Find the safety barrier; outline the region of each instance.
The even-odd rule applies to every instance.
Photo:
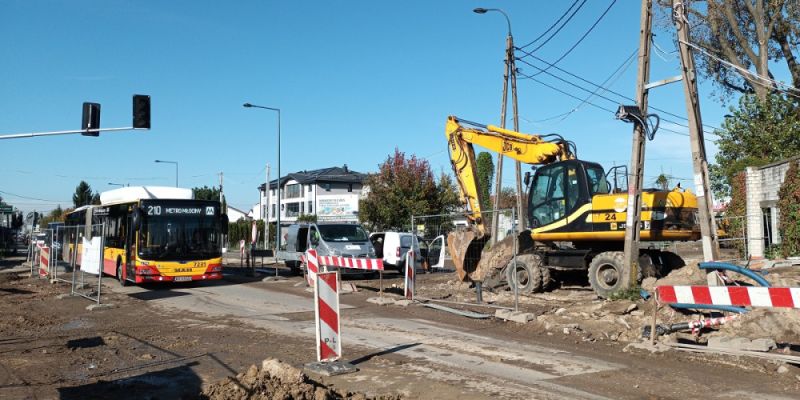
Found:
[[[338,360],[342,354],[340,337],[339,336],[340,329],[339,312],[339,298],[338,271],[332,272],[323,272],[316,274],[315,297],[316,326],[317,344],[317,362]]]
[[[717,286],[658,286],[656,290],[658,300],[664,303],[684,303],[709,305],[768,307],[800,308],[800,288],[778,287]]]
[[[47,278],[50,272],[50,268],[51,258],[50,254],[52,249],[47,245],[43,245],[39,247],[39,276],[42,278]]]
[[[89,227],[88,232],[90,233],[89,237],[81,237],[81,247],[79,256],[80,268],[72,272],[72,282],[71,295],[75,295],[80,296],[100,304],[101,302],[101,293],[105,242],[106,224],[94,224]],[[86,275],[97,275],[97,285],[96,290],[92,288],[89,282],[86,278]],[[84,226],[77,226],[78,231],[82,230]],[[78,253],[76,246],[75,253]]]
[[[416,275],[414,259],[414,253],[411,249],[407,253],[405,269],[404,292],[404,297],[409,300],[414,300],[415,287]]]
[[[355,258],[351,258],[339,256],[322,256],[318,258],[321,266],[329,266],[343,268],[357,269],[373,271],[378,271],[383,270],[383,259]]]

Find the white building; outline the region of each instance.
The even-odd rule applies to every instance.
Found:
[[[333,167],[309,171],[301,171],[289,174],[280,178],[281,194],[281,225],[285,227],[295,222],[299,216],[304,214],[317,216],[318,221],[357,221],[360,195],[365,174],[349,170],[346,164],[342,167]],[[278,180],[272,180],[270,184],[270,191],[265,193],[265,184],[259,186],[261,210],[268,209],[268,221],[274,224],[277,220],[277,194]],[[266,213],[253,213],[260,217]]]
[[[754,257],[764,257],[766,247],[772,244],[782,243],[778,228],[779,217],[778,200],[778,192],[784,181],[786,172],[792,162],[799,162],[800,156],[759,167],[747,167],[746,172],[746,225],[748,254]]]

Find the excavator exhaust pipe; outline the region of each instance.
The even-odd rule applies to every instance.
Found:
[[[488,234],[478,239],[478,233],[473,229],[459,230],[450,233],[447,238],[447,243],[459,280],[464,281],[482,281],[483,276],[475,276],[478,269],[478,265],[485,245],[491,237]]]

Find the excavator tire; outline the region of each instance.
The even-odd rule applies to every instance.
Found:
[[[516,281],[518,284],[518,293],[523,294],[535,293],[543,291],[544,287],[543,275],[546,273],[549,281],[549,270],[543,267],[541,257],[533,254],[525,254],[516,256],[516,270],[515,272],[513,264],[509,264],[506,273],[506,281],[513,292]],[[516,280],[513,278],[516,273]]]
[[[554,283],[554,281],[551,276],[551,272],[550,269],[544,266],[541,266],[540,268],[542,276],[542,292],[547,291],[551,289]]]
[[[615,251],[611,252],[604,252],[597,255],[593,258],[589,266],[588,272],[588,276],[591,286],[598,296],[603,298],[607,298],[613,293],[623,288],[624,258],[623,252]]]

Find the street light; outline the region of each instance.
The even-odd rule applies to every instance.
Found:
[[[109,182],[108,185],[112,186],[116,186],[125,187],[129,186],[129,184],[125,184]]]
[[[502,14],[505,18],[507,22],[508,30],[508,37],[512,36],[511,33],[511,25],[510,20],[508,16],[505,12],[500,9],[492,8],[488,9],[484,8],[475,8],[472,12],[479,14],[484,14],[491,11],[498,12]]]
[[[174,164],[175,166],[175,173],[176,177],[175,186],[178,187],[178,162],[173,161],[159,160],[155,160],[156,163],[167,163]]]
[[[280,248],[281,240],[280,235],[281,227],[280,229],[281,215],[281,168],[280,158],[281,152],[281,147],[280,143],[281,139],[281,112],[279,108],[275,108],[251,104],[252,103],[244,103],[242,107],[249,108],[258,108],[277,112],[277,191],[276,214],[277,214],[276,221],[276,253]],[[269,183],[268,180],[265,184],[265,194],[269,187]],[[268,222],[268,217],[265,223],[265,227]]]

